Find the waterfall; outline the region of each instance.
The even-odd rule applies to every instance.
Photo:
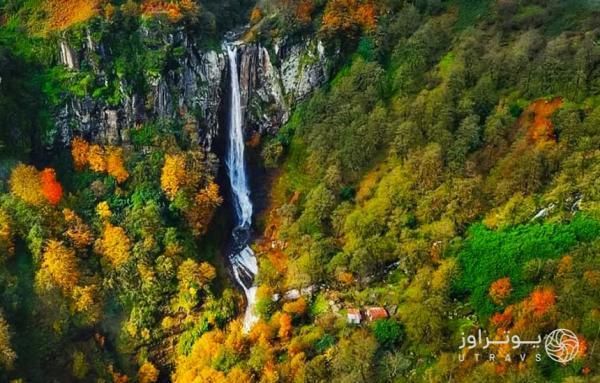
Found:
[[[230,255],[230,260],[235,279],[244,291],[247,301],[247,305],[243,323],[245,331],[249,331],[251,327],[258,319],[254,312],[254,306],[256,299],[256,287],[253,280],[258,271],[257,260],[252,250],[248,245],[250,238],[250,230],[253,210],[253,206],[250,197],[250,191],[247,179],[245,161],[245,146],[243,132],[243,115],[241,101],[239,78],[237,63],[237,47],[233,44],[226,44],[225,47],[227,51],[230,71],[230,92],[228,123],[228,143],[226,161],[226,166],[230,181],[237,226],[233,231],[234,249]]]

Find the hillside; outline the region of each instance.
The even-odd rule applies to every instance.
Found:
[[[99,1],[0,0],[0,378],[3,382],[310,382],[593,382],[600,378],[600,127],[600,6],[595,1],[479,0],[365,0]]]

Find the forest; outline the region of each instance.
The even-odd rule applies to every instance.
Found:
[[[0,382],[348,383],[396,382],[597,382],[600,375],[600,3],[591,0],[0,0]],[[230,161],[234,70],[226,63],[230,47],[236,47],[247,176],[254,212],[247,244],[257,261],[252,301],[235,268],[236,198]],[[574,334],[553,354],[548,346],[557,328]],[[465,347],[466,340],[485,335],[487,347]],[[255,320],[248,327],[246,309]]]

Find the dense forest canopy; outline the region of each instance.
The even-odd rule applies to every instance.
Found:
[[[15,382],[422,382],[589,382],[600,378],[600,6],[594,0],[227,0],[76,0],[0,0],[0,380]],[[320,55],[300,54],[295,62],[304,69],[327,57],[328,80],[305,97],[290,101],[289,119],[278,129],[264,129],[248,138],[248,166],[268,191],[251,195],[262,199],[252,246],[258,258],[256,324],[246,333],[241,320],[246,303],[226,260],[232,214],[219,143],[207,148],[200,136],[211,127],[199,123],[207,111],[181,107],[166,118],[158,118],[159,79],[182,79],[190,47],[219,56],[226,33],[232,31],[243,44],[261,47],[271,61],[260,68],[282,67],[282,58],[296,47],[316,47]],[[116,140],[106,125],[93,132],[57,123],[76,106],[98,104],[106,110],[130,103],[129,94],[141,95],[144,116]],[[481,334],[499,342],[511,333],[530,341],[560,328],[570,330],[578,346],[567,363],[556,363],[543,349],[497,343],[484,350],[459,347],[466,337]],[[385,318],[369,320],[372,306],[384,309]],[[361,313],[360,323],[351,323],[357,310]]]

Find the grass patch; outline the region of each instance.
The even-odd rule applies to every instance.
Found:
[[[580,242],[587,242],[596,238],[600,233],[600,223],[580,213],[570,223],[562,224],[549,223],[541,224],[526,224],[499,231],[493,231],[488,229],[482,224],[473,225],[470,229],[462,250],[458,256],[462,271],[461,277],[454,284],[456,292],[470,295],[470,301],[473,308],[482,316],[487,316],[494,312],[496,308],[487,295],[491,283],[499,278],[510,277],[513,290],[511,297],[511,302],[520,299],[527,295],[534,287],[532,282],[526,281],[523,275],[523,266],[529,261],[536,259],[555,259],[565,254]]]

